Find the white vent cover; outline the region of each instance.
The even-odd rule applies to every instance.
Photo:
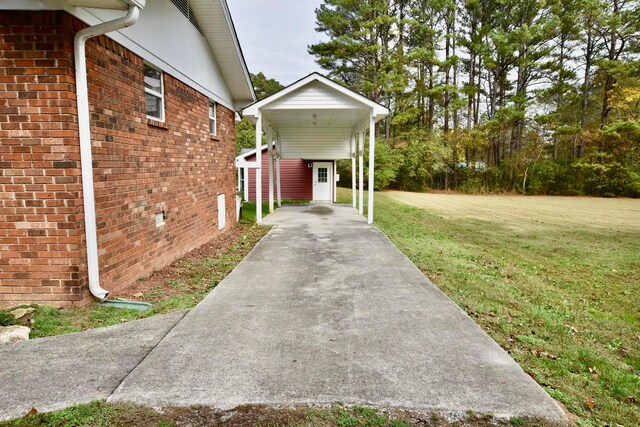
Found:
[[[192,24],[201,34],[202,32],[201,27],[197,21],[192,9],[190,5],[188,0],[170,0],[183,14]]]
[[[226,211],[225,194],[221,194],[217,196],[218,224],[218,228],[219,230],[225,227],[226,223]]]

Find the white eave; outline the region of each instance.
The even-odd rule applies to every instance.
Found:
[[[254,120],[258,116],[258,111],[264,108],[269,108],[269,105],[311,83],[317,81],[331,88],[337,92],[351,99],[363,107],[371,109],[377,122],[385,117],[389,114],[388,108],[371,100],[360,94],[346,87],[339,84],[317,72],[314,72],[281,90],[278,92],[250,105],[242,110],[242,115]]]
[[[234,100],[237,110],[256,101],[256,97],[250,77],[227,4],[225,0],[190,0],[189,3],[194,12],[202,31],[210,46]]]
[[[231,17],[226,0],[189,0],[189,4],[193,10],[203,34],[214,56],[234,103],[233,108],[238,111],[256,101],[255,93]],[[64,10],[68,7],[126,10],[130,4],[143,8],[147,0],[0,0],[0,10]],[[158,32],[166,29],[159,28]]]

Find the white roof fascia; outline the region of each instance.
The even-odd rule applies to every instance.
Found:
[[[245,59],[241,48],[229,9],[226,0],[221,0],[221,5],[231,34],[238,57],[241,63],[243,73],[248,86],[249,86],[252,96],[254,103],[257,99]]]
[[[251,105],[242,110],[242,115],[254,119],[257,117],[258,110],[266,107],[271,103],[281,98],[314,81],[323,83],[335,90],[371,108],[376,118],[376,122],[387,116],[390,112],[387,108],[373,101],[358,93],[343,86],[316,72],[314,72],[278,92]]]
[[[65,3],[71,6],[80,7],[96,8],[114,10],[127,10],[130,4],[144,10],[146,0],[57,0],[3,0],[0,6],[0,10],[64,10]]]
[[[234,109],[237,111],[256,100],[255,93],[248,69],[236,33],[226,0],[192,0],[188,2],[192,9],[206,39],[217,62],[223,77],[234,99]],[[220,22],[219,17],[223,18],[224,23]]]
[[[61,10],[63,7],[63,0],[33,0],[29,1],[21,0],[3,0],[0,4],[0,10]]]

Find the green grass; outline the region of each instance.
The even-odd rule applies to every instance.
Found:
[[[511,426],[534,427],[551,427],[551,424],[535,420],[518,419],[506,420],[496,420],[489,416],[477,416],[469,413],[464,419],[449,423],[442,417],[432,414],[421,414],[402,411],[384,411],[364,406],[348,406],[338,403],[329,406],[313,407],[308,406],[285,408],[280,408],[257,405],[245,405],[226,411],[219,411],[206,407],[166,407],[160,412],[148,407],[126,403],[108,403],[97,401],[89,404],[79,405],[59,411],[43,414],[35,413],[23,418],[7,422],[0,422],[0,427],[61,427],[90,426],[94,427],[109,426],[156,426],[160,427],[193,425],[202,426],[299,426],[326,427],[359,427],[364,426],[387,427],[407,427],[411,426],[438,427],[458,426],[477,427],[504,427]]]
[[[104,307],[93,304],[88,306],[59,309],[53,307],[32,305],[36,309],[32,316],[34,323],[31,327],[30,338],[44,337],[82,331],[94,328],[114,325],[129,321],[191,308],[203,299],[246,255],[267,231],[268,227],[253,226],[246,218],[236,227],[241,227],[241,232],[233,242],[215,257],[185,257],[174,262],[171,267],[171,273],[159,286],[154,286],[142,295],[143,300],[152,303],[152,308],[144,312],[110,307]],[[4,323],[14,322],[6,310],[0,310],[0,320]],[[139,282],[146,282],[145,277]]]
[[[246,223],[254,224],[256,221],[256,202],[243,202],[242,209],[242,221]],[[268,207],[268,203],[262,203],[262,211],[263,219],[269,212]]]
[[[561,402],[577,417],[579,426],[640,425],[640,236],[640,230],[621,233],[605,229],[565,225],[548,232],[515,232],[506,224],[469,218],[447,219],[432,211],[400,204],[384,193],[377,193],[375,201],[375,224],[440,288],[463,309],[511,355],[552,396]],[[339,191],[339,202],[350,202],[350,191]]]
[[[243,202],[242,213],[242,220],[243,222],[252,224],[255,223],[256,213],[256,202]],[[311,203],[306,200],[296,200],[282,199],[282,206],[289,205],[305,205]],[[269,214],[268,201],[262,203],[262,210],[263,218]],[[274,204],[274,208],[277,209],[277,204],[278,203]]]

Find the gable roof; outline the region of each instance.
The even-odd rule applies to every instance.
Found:
[[[231,97],[233,105],[225,105],[230,108],[237,110],[256,101],[254,89],[229,11],[226,0],[189,0],[189,6],[193,11],[199,25],[199,30],[204,37]],[[145,6],[146,0],[0,0],[0,10],[64,10],[90,25],[96,25],[115,15],[104,13],[113,10],[126,10],[128,5]],[[145,54],[154,55],[146,46],[137,46],[134,40],[129,40],[121,31],[107,33],[109,37],[146,59]],[[177,69],[172,64],[167,64],[171,68],[164,70],[179,78],[180,74],[188,78],[189,74]],[[190,80],[201,87],[206,95],[208,91],[218,96],[205,82]],[[166,31],[171,29],[154,27],[153,31]],[[152,2],[147,9],[154,5],[158,6],[157,2]],[[144,8],[140,15],[145,15]],[[133,32],[138,29],[134,25]],[[214,97],[214,101],[222,101]],[[132,29],[128,29],[130,35]]]
[[[255,102],[256,98],[252,82],[229,10],[226,0],[189,0],[189,4],[195,13],[204,35],[211,48],[226,82],[236,102],[240,106]]]
[[[350,99],[361,106],[371,108],[377,121],[383,118],[389,114],[388,108],[367,98],[359,93],[352,90],[340,84],[317,72],[314,72],[271,95],[250,105],[242,110],[242,114],[252,118],[257,117],[258,111],[263,108],[267,108],[288,95],[293,94],[297,91],[313,82],[317,82],[328,87],[341,95]]]
[[[243,159],[250,157],[255,154],[256,150],[257,149],[254,148],[250,149],[246,150],[248,151],[243,152],[237,156],[236,155],[236,160]],[[267,149],[268,145],[266,144],[261,147],[261,152]]]

